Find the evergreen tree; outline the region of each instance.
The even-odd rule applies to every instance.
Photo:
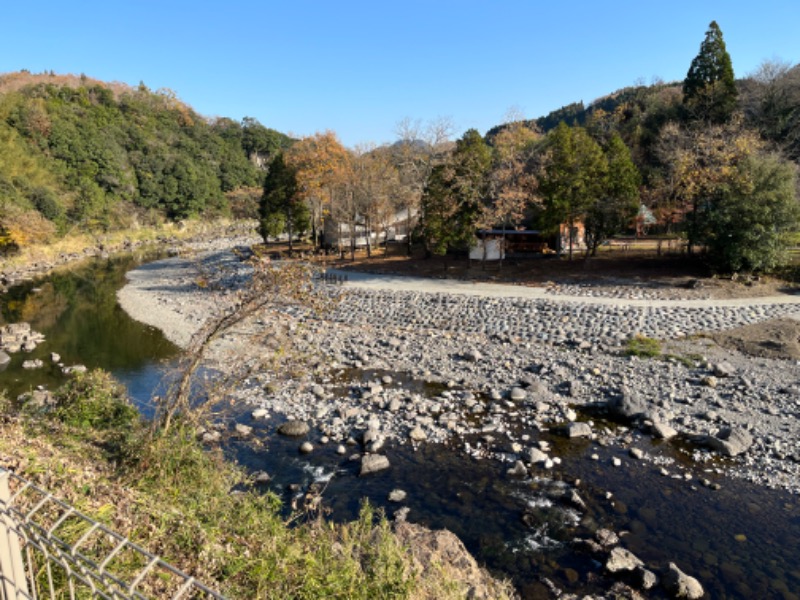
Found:
[[[434,168],[422,198],[422,218],[421,229],[429,251],[443,256],[450,249],[466,249],[475,236],[475,230],[483,209],[488,186],[488,174],[492,160],[491,149],[476,130],[470,129],[456,143],[456,147],[449,161]]]
[[[264,190],[260,205],[260,234],[266,242],[270,236],[275,237],[287,232],[289,239],[289,253],[293,252],[293,238],[295,234],[305,232],[309,225],[309,210],[299,197],[297,183],[296,170],[285,162],[283,153],[277,155],[270,165],[269,171],[265,179]]]
[[[603,200],[606,185],[608,165],[601,148],[582,127],[570,127],[563,122],[548,134],[546,163],[540,186],[544,201],[546,217],[552,227],[556,228],[566,224],[572,232],[578,222],[585,219],[590,208]],[[572,259],[573,247],[573,238],[570,234],[569,255]]]
[[[624,230],[629,222],[636,214],[639,204],[639,187],[641,180],[639,172],[632,160],[630,151],[616,131],[608,143],[605,153],[608,169],[604,193],[587,211],[585,225],[587,253],[594,255],[600,244],[611,236]]]
[[[705,121],[716,123],[726,122],[735,110],[737,101],[737,91],[731,59],[727,51],[722,32],[716,22],[712,21],[701,45],[699,53],[693,60],[683,84],[683,102],[691,117]]]

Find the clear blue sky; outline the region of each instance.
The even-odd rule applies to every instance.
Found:
[[[737,78],[752,73],[763,60],[777,58],[793,63],[800,62],[800,0],[547,1],[525,0],[281,0],[244,1],[106,0],[8,2],[3,7],[0,40],[0,73],[16,71],[71,73],[136,85],[143,81],[150,89],[169,88],[201,114],[234,118],[254,117],[266,126],[299,136],[330,129],[348,146],[371,142],[378,144],[394,141],[397,122],[406,117],[425,121],[449,116],[459,134],[471,127],[483,132],[502,122],[511,109],[531,119],[578,100],[586,102],[636,82],[683,80],[712,19],[721,26]]]

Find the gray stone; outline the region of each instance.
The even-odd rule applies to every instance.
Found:
[[[528,473],[527,469],[524,463],[518,460],[513,467],[507,470],[507,474],[511,476],[518,477],[525,477]]]
[[[11,361],[11,357],[5,352],[0,350],[0,370],[5,369]]]
[[[427,435],[423,429],[418,425],[411,430],[409,434],[409,438],[413,441],[418,442],[424,441],[427,439]]]
[[[263,484],[268,483],[271,479],[270,475],[264,471],[256,471],[252,476],[255,483]]]
[[[699,581],[681,571],[674,563],[670,563],[667,573],[663,576],[662,583],[665,590],[675,598],[684,598],[692,600],[696,600],[702,598],[704,594],[703,588]]]
[[[305,435],[310,431],[309,425],[305,422],[297,420],[289,420],[279,426],[277,432],[285,436],[296,437]]]
[[[701,383],[704,385],[713,389],[718,386],[718,378],[713,375],[709,375],[702,378]]]
[[[595,538],[602,547],[607,548],[614,546],[619,543],[619,537],[614,531],[604,528],[600,528],[595,533]]]
[[[83,373],[87,372],[87,367],[83,365],[72,365],[74,366],[69,366],[62,368],[62,373],[65,375],[71,375],[77,373]]]
[[[657,437],[662,439],[669,440],[678,435],[677,431],[669,425],[660,421],[654,421],[652,427],[653,434]]]
[[[235,430],[237,434],[241,437],[249,437],[252,433],[252,427],[243,424],[237,423],[235,426]]]
[[[643,562],[631,552],[621,547],[617,546],[612,549],[606,562],[606,568],[609,572],[614,573],[625,571],[632,571],[638,567],[645,566]]]
[[[746,429],[738,428],[728,428],[723,430],[716,436],[707,436],[706,443],[709,447],[727,456],[733,457],[746,452],[753,444],[753,438]]]
[[[29,370],[42,368],[45,365],[41,359],[34,359],[32,360],[27,360],[23,361],[22,366],[23,369]]]
[[[313,446],[310,442],[306,441],[301,444],[299,451],[303,454],[308,454],[312,452],[314,448],[313,447]]]
[[[367,454],[362,457],[361,464],[360,475],[362,476],[390,468],[390,462],[386,456],[377,454]]]
[[[509,396],[512,401],[521,401],[526,399],[527,394],[523,388],[519,387],[515,387],[510,390]]]
[[[549,458],[546,453],[537,448],[530,448],[525,452],[524,457],[527,462],[531,464],[538,464],[543,463]]]
[[[643,566],[638,566],[635,571],[635,574],[638,580],[638,585],[641,589],[648,590],[653,589],[658,583],[658,578],[656,574]]]
[[[222,437],[220,431],[206,431],[201,434],[201,441],[204,443],[216,443],[220,441]]]
[[[736,371],[734,367],[729,363],[724,361],[713,366],[713,373],[716,377],[723,378],[730,377],[734,375]]]
[[[251,415],[253,419],[259,419],[266,418],[268,415],[268,410],[264,408],[259,408],[252,411]]]
[[[624,389],[620,395],[609,400],[607,404],[608,410],[614,415],[628,419],[633,419],[644,414],[648,411],[648,404],[635,392],[629,389]]]
[[[591,438],[593,433],[590,424],[583,422],[570,422],[564,429],[567,437],[572,438]]]
[[[477,349],[473,349],[468,351],[464,355],[465,359],[471,362],[477,362],[481,361],[483,357],[481,353]]]
[[[388,501],[397,503],[402,502],[407,498],[407,493],[403,490],[399,489],[395,489],[390,492],[388,497]]]

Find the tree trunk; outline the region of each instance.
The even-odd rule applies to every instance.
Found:
[[[369,218],[365,216],[365,233],[366,241],[367,257],[371,258],[372,254],[371,253],[372,249],[371,244],[371,224]]]
[[[293,251],[293,215],[291,210],[289,210],[288,215],[287,223],[288,227],[288,234],[289,238],[288,245],[288,253],[289,257],[292,257]]]

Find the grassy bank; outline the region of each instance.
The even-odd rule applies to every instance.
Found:
[[[279,499],[273,495],[254,492],[242,470],[224,461],[220,452],[202,449],[190,427],[175,426],[167,435],[142,420],[126,398],[123,388],[104,372],[93,372],[76,377],[55,394],[53,402],[42,408],[24,405],[20,408],[5,400],[0,421],[0,464],[46,488],[84,512],[232,598],[461,598],[470,593],[461,571],[445,561],[422,564],[394,532],[385,517],[366,504],[357,520],[343,525],[329,523],[313,512],[297,512],[287,519],[281,515]],[[512,596],[511,588],[485,577],[486,597],[499,598]]]

